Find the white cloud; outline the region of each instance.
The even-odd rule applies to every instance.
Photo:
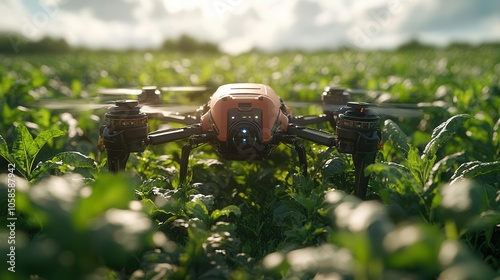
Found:
[[[20,1],[13,0],[0,1],[0,11],[2,11],[0,18],[0,25],[4,30],[9,31],[18,30],[21,23],[20,18],[27,18],[29,14],[28,13]]]
[[[82,1],[72,0],[34,1],[26,0],[3,0],[0,4],[0,26],[5,30],[16,31],[29,38],[36,39],[44,35],[63,36],[70,44],[94,47],[111,47],[118,48],[158,46],[167,37],[177,37],[185,32],[201,39],[217,42],[225,52],[237,53],[249,50],[254,47],[271,50],[286,48],[301,48],[310,49],[348,45],[364,48],[387,48],[396,46],[413,37],[432,42],[443,44],[456,40],[476,42],[500,39],[500,1],[490,0],[475,2],[464,0],[297,0],[148,0],[111,0],[107,1],[93,0]]]

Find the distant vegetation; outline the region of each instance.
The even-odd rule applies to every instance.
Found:
[[[206,52],[215,53],[220,52],[218,45],[216,43],[199,41],[196,39],[188,35],[181,35],[178,39],[174,40],[170,39],[165,40],[161,47],[162,50],[172,51],[191,52]]]
[[[72,49],[64,39],[56,39],[49,37],[45,37],[37,41],[33,41],[26,38],[20,35],[11,33],[0,34],[0,53],[8,54],[25,53],[66,53]]]
[[[48,53],[89,52],[114,52],[117,50],[111,49],[92,49],[85,47],[80,47],[70,46],[64,39],[60,38],[44,37],[37,41],[31,40],[21,35],[13,33],[0,33],[0,54],[16,54],[21,53],[25,54],[34,53]],[[142,49],[140,51],[159,51],[192,53],[196,52],[209,53],[222,53],[217,43],[205,41],[201,41],[191,36],[184,34],[175,39],[167,38],[158,48]],[[424,43],[416,39],[412,39],[396,48],[400,51],[429,50],[439,48],[433,45]],[[486,42],[479,45],[474,45],[463,42],[454,42],[445,47],[448,49],[467,49],[481,47],[498,47],[500,50],[500,42]],[[135,51],[139,51],[139,49],[128,48],[123,52]],[[256,48],[250,52],[265,52]],[[347,47],[341,47],[337,49],[347,49]]]
[[[60,38],[45,37],[37,41],[30,40],[20,35],[12,33],[0,33],[0,54],[35,53],[56,53],[81,52],[96,51],[91,49],[83,47],[71,47],[64,39]],[[148,49],[148,51],[171,51],[191,53],[195,52],[214,53],[220,52],[217,44],[215,43],[200,41],[188,35],[182,35],[176,39],[166,39],[160,47],[155,49]],[[103,50],[101,49],[97,51],[115,51],[113,50]],[[135,49],[128,49],[125,51],[132,51]]]

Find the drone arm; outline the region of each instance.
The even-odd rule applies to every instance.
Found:
[[[293,124],[289,124],[287,131],[287,134],[292,135],[296,135],[296,136],[310,141],[319,144],[324,145],[329,147],[336,146],[337,142],[336,138],[332,135],[319,130],[317,130]]]
[[[187,125],[193,125],[197,123],[199,123],[199,121],[195,116],[187,115],[189,116],[176,115],[172,115],[160,113],[156,113],[158,114],[148,114],[151,118],[156,119],[167,122],[174,122]]]
[[[301,125],[307,125],[320,123],[328,121],[330,119],[324,114],[317,116],[295,116],[291,118],[291,120],[294,124]]]
[[[198,134],[202,134],[202,127],[198,123],[194,125],[188,126],[181,128],[164,130],[152,132],[148,134],[148,143],[152,145],[157,145],[171,142],[179,140],[190,137],[190,136]]]

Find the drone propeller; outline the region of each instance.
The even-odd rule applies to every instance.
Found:
[[[420,117],[423,113],[422,108],[425,108],[427,106],[419,106],[419,104],[407,104],[385,103],[368,103],[368,107],[370,107],[373,111],[379,115],[393,117]],[[288,102],[285,104],[293,108],[307,108],[316,107],[323,110],[325,112],[334,112],[340,110],[340,108],[347,105],[331,104],[322,104],[319,102]]]
[[[114,95],[139,95],[149,90],[153,91],[158,90],[165,92],[171,91],[180,92],[195,92],[200,91],[202,92],[208,89],[206,86],[183,86],[161,87],[150,86],[146,86],[141,89],[129,88],[102,88],[97,91],[101,94]]]
[[[392,100],[393,96],[389,93],[381,91],[374,91],[358,89],[352,89],[333,86],[326,86],[321,96],[321,103],[304,102],[287,102],[288,105],[299,108],[315,106],[322,109],[325,114],[329,114],[337,112],[348,103],[351,99],[351,95],[363,95],[363,101],[373,100],[366,105],[375,113],[382,116],[395,117],[419,117],[423,115],[425,109],[431,109],[436,108],[448,110],[453,110],[452,106],[443,101],[425,102],[421,102],[413,104],[403,103],[388,103]]]
[[[118,95],[123,96],[130,95],[137,96],[138,101],[142,104],[153,105],[157,105],[163,103],[162,92],[164,93],[168,92],[172,93],[177,92],[186,92],[187,94],[185,100],[190,102],[200,97],[196,95],[192,95],[192,93],[200,93],[207,92],[208,87],[204,86],[179,86],[167,87],[145,86],[140,89],[118,88],[109,88],[99,89],[98,93],[105,95]],[[168,97],[169,100],[174,99],[178,101],[180,96],[170,94]]]
[[[418,104],[407,104],[385,103],[369,103],[368,101],[367,106],[371,109],[377,114],[382,116],[395,117],[417,117],[422,116],[423,112]],[[342,106],[336,105],[327,104],[322,106],[324,111],[334,112],[339,110]]]
[[[33,105],[33,107],[50,109],[53,110],[78,111],[78,112],[105,109],[110,108],[108,107],[113,106],[114,102],[109,101],[102,103],[90,103],[85,100],[42,100]]]
[[[165,106],[143,105],[138,105],[141,107],[141,111],[147,114],[153,114],[157,113],[168,114],[181,114],[192,113],[196,111],[199,107],[200,106],[177,105],[173,106]]]

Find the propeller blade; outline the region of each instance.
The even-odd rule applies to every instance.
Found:
[[[110,107],[114,105],[114,102],[100,103],[91,103],[79,101],[41,101],[36,104],[32,106],[39,108],[45,108],[53,110],[79,111],[87,111],[101,109],[105,109]]]
[[[173,86],[171,87],[160,87],[159,89],[162,91],[170,91],[185,92],[189,92],[204,91],[208,90],[208,87],[204,86]]]
[[[151,87],[143,87],[143,89],[125,88],[102,88],[98,90],[98,93],[102,94],[115,95],[140,95],[143,91],[144,88],[153,88]],[[161,87],[157,88],[161,91],[163,91],[168,92],[166,91],[175,92],[190,92],[205,91],[209,88],[205,86],[173,86],[169,87]]]
[[[119,88],[101,88],[103,89],[99,89],[98,92],[99,94],[116,95],[140,95],[142,91],[141,89],[137,89]]]
[[[383,107],[371,107],[371,108],[376,114],[381,115],[396,117],[418,117],[423,115],[423,111],[416,109],[395,108]]]
[[[181,106],[183,105],[175,106],[158,106],[144,105],[142,106],[141,107],[141,112],[143,112],[147,114],[167,114],[174,115],[192,113],[196,111],[199,107],[200,106]]]
[[[140,111],[147,114],[149,118],[157,119],[163,121],[170,122],[174,122],[188,125],[198,123],[197,117],[193,115],[180,115],[180,111],[186,113],[195,111],[196,107],[192,106],[183,106],[179,107],[179,106],[175,107],[176,111],[177,112],[166,110],[166,107],[158,107],[142,106]],[[169,109],[175,108],[173,106]]]

